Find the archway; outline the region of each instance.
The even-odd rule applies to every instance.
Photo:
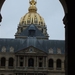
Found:
[[[59,0],[61,3],[63,7],[65,13],[65,17],[64,22],[66,18],[66,13],[68,13],[67,8],[66,2],[65,1],[67,0]],[[0,0],[0,4],[1,2],[3,0]],[[64,34],[67,35],[67,33]],[[68,39],[64,39],[66,40]],[[6,10],[5,9],[5,11],[6,11]],[[2,12],[2,14],[3,14],[3,13]],[[1,19],[1,18],[0,17],[0,19]],[[67,21],[67,20],[66,19],[66,21]],[[4,24],[4,26],[5,26],[5,25]],[[67,30],[67,32],[68,32],[68,31]],[[67,42],[68,41],[66,41],[66,42]],[[66,50],[67,52],[67,49]]]

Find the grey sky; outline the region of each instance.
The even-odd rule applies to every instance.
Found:
[[[62,20],[64,16],[64,11],[62,6],[60,2],[58,1],[60,0],[37,0],[37,5],[36,5],[38,10],[37,12],[43,17],[47,26],[47,31],[50,37],[49,39],[58,40],[65,40],[65,30],[64,25]],[[0,38],[15,38],[15,36],[14,36],[17,30],[18,25],[21,18],[23,16],[28,12],[29,2],[29,0],[6,0],[3,6],[1,11],[3,18],[0,28]]]

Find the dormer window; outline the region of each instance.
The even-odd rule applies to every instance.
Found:
[[[14,52],[14,48],[12,47],[10,47],[10,52]]]
[[[29,29],[29,37],[34,37],[35,35],[35,31],[36,31],[34,26],[32,24]]]
[[[2,48],[2,52],[6,52],[6,49],[4,45]]]
[[[50,55],[51,54],[53,54],[53,49],[51,47],[49,50]]]
[[[29,30],[29,36],[33,37],[34,35],[35,37],[35,30]]]
[[[61,54],[61,49],[57,48],[57,54]]]

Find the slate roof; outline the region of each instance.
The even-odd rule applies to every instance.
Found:
[[[29,25],[23,32],[18,35],[19,36],[28,36],[29,34],[29,30],[35,30],[35,36],[39,36],[42,37],[40,36],[45,37],[45,36],[36,26],[32,24],[33,25]]]
[[[48,51],[51,47],[54,51],[54,54],[57,54],[57,48],[60,48],[62,53],[63,54],[64,54],[65,46],[65,41],[63,40],[50,40],[40,39],[36,39],[36,37],[29,37],[26,39],[0,39],[0,53],[1,51],[3,46],[7,47],[6,48],[6,52],[9,52],[10,47],[14,47],[14,51],[16,52],[23,49],[28,47],[31,46],[32,46],[41,50],[47,53],[48,53]]]
[[[61,49],[62,54],[64,54],[65,46],[65,41],[63,40],[55,40],[41,39],[37,39],[36,36],[39,36],[45,38],[44,34],[34,25],[30,25],[18,36],[27,36],[27,38],[25,39],[18,38],[16,39],[2,39],[4,38],[0,39],[0,53],[4,45],[6,48],[6,52],[9,52],[11,46],[12,47],[14,48],[14,52],[17,52],[18,51],[26,48],[32,46],[41,50],[47,53],[48,53],[48,51],[51,47],[54,51],[53,50],[54,54],[57,54],[57,48]],[[33,37],[27,35],[29,35],[28,32],[30,30],[35,30],[35,36]]]

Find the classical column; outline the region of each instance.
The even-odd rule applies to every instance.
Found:
[[[61,64],[62,66],[62,70],[64,70],[64,60]]]
[[[14,64],[14,68],[16,68],[17,64],[17,57],[15,57]]]
[[[38,67],[38,56],[37,58],[37,69]]]
[[[26,57],[26,67],[28,67],[28,57]]]
[[[34,67],[36,67],[36,57],[34,57]]]
[[[18,68],[20,66],[19,63],[19,55],[18,58]]]
[[[43,58],[43,69],[44,67],[44,56]]]
[[[56,70],[56,61],[54,61],[54,70]]]
[[[25,66],[25,55],[24,57],[24,68]]]
[[[37,56],[36,58],[36,68],[37,66]]]
[[[46,58],[46,68],[48,68],[48,64],[47,57]]]
[[[7,58],[6,60],[6,64],[5,62],[6,68],[7,70],[8,68],[8,63],[9,65]]]
[[[16,67],[18,67],[18,56],[16,56]]]

